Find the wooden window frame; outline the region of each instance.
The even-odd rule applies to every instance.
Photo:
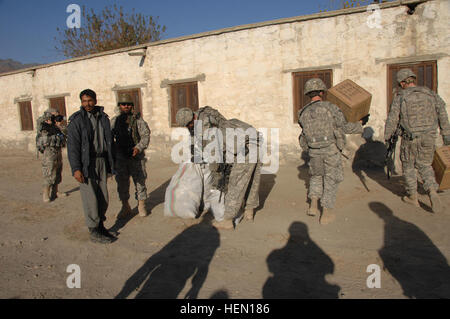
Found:
[[[397,71],[403,68],[410,68],[417,76],[417,86],[426,86],[435,92],[437,92],[438,83],[437,74],[437,60],[432,60],[430,61],[422,61],[406,63],[390,64],[387,65],[387,112],[389,113],[391,103],[393,99],[394,93],[394,89],[398,88],[398,84],[396,78]],[[424,68],[422,73],[418,71],[422,67]],[[427,74],[427,67],[431,74]],[[423,78],[420,76],[423,75]]]
[[[333,69],[319,69],[317,70],[294,72],[292,73],[293,93],[293,121],[296,125],[298,121],[297,117],[298,111],[302,109],[309,102],[309,98],[303,94],[304,89],[304,85],[307,80],[313,78],[319,78],[323,80],[327,86],[328,89],[333,86]]]
[[[53,97],[49,97],[49,107],[52,108],[56,109],[60,115],[64,116],[67,119],[67,114],[66,105],[65,96],[55,96]],[[62,122],[65,124],[67,124],[67,120],[63,120],[65,121]]]
[[[170,123],[171,127],[178,127],[176,120],[176,114],[178,110],[184,107],[188,107],[195,111],[199,110],[198,87],[198,82],[187,82],[172,84],[170,86],[170,112],[171,116],[170,119]],[[184,105],[180,105],[179,101],[177,97],[178,93],[181,88],[186,90]]]
[[[33,117],[31,101],[20,101],[22,102],[18,102],[19,114],[20,119],[21,131],[32,131],[34,130]],[[26,116],[27,113],[30,116]],[[28,108],[28,111],[25,110]]]
[[[134,113],[140,113],[142,117],[143,116],[142,105],[142,100],[141,89],[139,88],[131,88],[133,89],[129,89],[117,90],[116,93],[117,101],[118,103],[118,99],[121,94],[130,94],[133,100],[134,104]],[[117,102],[116,105],[118,105]]]

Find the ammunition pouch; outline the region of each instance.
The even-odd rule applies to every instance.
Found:
[[[315,137],[311,138],[306,137],[309,148],[318,149],[327,147],[335,142],[335,136],[333,135],[334,136]]]
[[[414,140],[426,134],[430,133],[434,131],[434,129],[432,129],[422,132],[411,132],[408,130],[404,128],[402,128],[402,135],[401,133],[402,138],[410,141]]]

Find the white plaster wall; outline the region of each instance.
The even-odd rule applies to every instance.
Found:
[[[371,13],[362,13],[262,27],[148,48],[152,63],[147,64],[152,82],[152,108],[161,121],[155,125],[155,134],[170,134],[168,111],[168,90],[159,88],[161,81],[191,78],[204,73],[207,79],[199,84],[199,106],[209,105],[217,108],[227,117],[237,117],[257,127],[280,127],[280,143],[286,145],[298,145],[297,139],[300,129],[293,119],[292,73],[285,71],[305,68],[338,65],[333,71],[334,85],[346,79],[351,79],[373,94],[369,125],[375,129],[377,138],[381,138],[387,113],[387,63],[383,59],[442,54],[450,54],[449,32],[450,28],[449,1],[432,1],[418,6],[414,15],[407,15],[405,6],[382,9],[382,29],[368,28],[367,19]],[[450,101],[449,57],[440,57],[438,61],[439,92],[445,101]]]
[[[171,133],[170,122],[169,89],[161,86],[162,81],[194,78],[204,74],[206,80],[198,82],[200,106],[209,105],[217,108],[228,118],[236,117],[258,128],[280,128],[280,145],[298,150],[297,138],[300,130],[293,118],[292,70],[333,66],[333,80],[334,85],[346,79],[351,79],[373,94],[369,125],[376,131],[376,138],[381,139],[387,114],[387,63],[398,63],[408,58],[431,56],[438,56],[438,93],[450,104],[450,1],[445,0],[428,1],[418,6],[414,15],[407,15],[405,6],[382,9],[382,29],[369,28],[366,22],[371,13],[365,12],[318,19],[267,26],[149,46],[144,65],[139,67],[141,56],[129,56],[127,52],[112,54],[38,69],[34,77],[24,72],[0,77],[0,105],[6,112],[7,116],[0,119],[0,145],[17,146],[27,145],[30,150],[34,150],[34,132],[20,132],[20,119],[14,99],[23,96],[31,96],[34,120],[48,107],[49,101],[44,96],[69,93],[66,99],[67,114],[71,114],[79,108],[79,92],[87,87],[97,91],[99,105],[106,106],[106,112],[112,116],[117,97],[111,88],[146,83],[146,87],[141,88],[144,119],[148,122],[157,141],[168,142]]]
[[[0,145],[9,147],[19,145],[34,152],[34,140],[35,132],[22,132],[20,128],[20,116],[17,104],[13,103],[15,99],[24,96],[31,96],[34,127],[36,119],[50,106],[49,96],[68,94],[65,98],[67,116],[69,116],[78,110],[80,106],[79,92],[87,88],[93,89],[97,93],[98,105],[104,106],[107,113],[112,117],[116,103],[116,94],[111,88],[135,85],[149,82],[145,77],[144,67],[139,66],[141,57],[130,56],[126,53],[120,53],[51,66],[36,70],[34,77],[27,72],[4,76],[0,76],[0,106],[7,110],[7,118],[0,118],[1,140]],[[150,93],[145,86],[141,91],[144,110],[150,109],[149,104]],[[144,111],[144,116],[150,115]]]

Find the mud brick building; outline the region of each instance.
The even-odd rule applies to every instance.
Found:
[[[79,92],[87,87],[97,91],[99,105],[105,106],[106,112],[112,116],[119,92],[130,91],[152,130],[152,148],[168,149],[176,111],[179,107],[188,106],[194,108],[209,105],[217,108],[228,118],[238,118],[258,128],[279,128],[280,149],[284,155],[299,154],[298,137],[300,130],[294,114],[306,103],[302,93],[303,85],[308,78],[319,76],[330,86],[349,78],[373,94],[369,125],[375,130],[375,139],[381,139],[390,101],[396,87],[395,74],[400,67],[410,67],[417,73],[419,84],[428,86],[439,93],[446,102],[450,104],[450,1],[446,0],[419,1],[407,0],[380,4],[380,27],[374,27],[370,12],[366,7],[354,8],[246,25],[151,43],[82,57],[7,73],[0,74],[0,105],[3,112],[0,118],[0,147],[27,149],[34,153],[35,121],[49,105],[56,107],[68,117],[80,107]],[[358,139],[352,139],[349,144],[357,148]]]

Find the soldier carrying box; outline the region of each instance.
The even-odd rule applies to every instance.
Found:
[[[403,201],[420,208],[417,193],[417,183],[416,168],[424,182],[423,187],[428,194],[434,212],[442,212],[442,206],[437,193],[438,187],[432,167],[433,158],[435,151],[435,143],[438,126],[445,145],[450,145],[450,126],[446,110],[445,103],[439,95],[425,87],[416,86],[416,75],[409,69],[400,69],[397,74],[397,81],[403,90],[393,99],[386,123],[384,137],[387,142],[400,124],[402,140],[400,151],[400,157],[407,189],[407,196],[403,196]]]

